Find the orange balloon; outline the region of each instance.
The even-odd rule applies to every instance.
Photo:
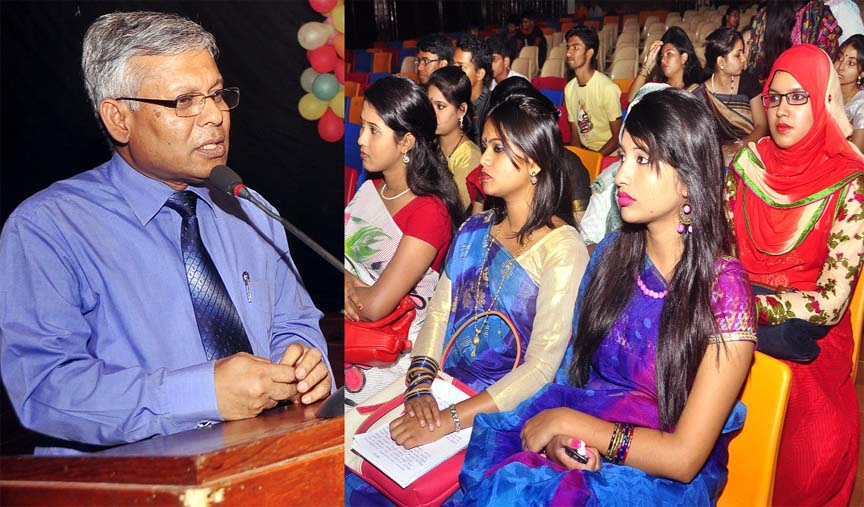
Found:
[[[332,43],[337,53],[340,58],[344,59],[345,55],[345,37],[343,33],[337,33],[333,38]]]

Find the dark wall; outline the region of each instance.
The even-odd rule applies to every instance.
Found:
[[[324,21],[305,1],[241,2],[146,2],[110,1],[12,2],[0,1],[0,177],[0,225],[20,202],[51,183],[97,166],[110,157],[110,150],[99,129],[84,89],[80,70],[81,44],[84,32],[97,16],[114,11],[147,10],[175,12],[195,20],[215,35],[222,54],[218,62],[227,86],[240,86],[241,104],[232,112],[231,149],[228,161],[249,186],[263,194],[283,215],[339,259],[343,241],[342,143],[326,143],[318,136],[315,123],[300,118],[296,105],[304,93],[299,84],[300,73],[309,65],[304,51],[297,42],[297,30],[306,21]],[[342,307],[342,275],[298,241],[289,237],[292,255],[317,306],[330,315]],[[0,450],[3,454],[28,452],[32,449],[26,432],[20,431],[4,390],[0,389]]]

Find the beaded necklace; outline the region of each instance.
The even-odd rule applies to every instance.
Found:
[[[480,343],[480,335],[485,325],[489,315],[484,316],[482,323],[478,325],[478,320],[477,316],[481,311],[481,297],[485,302],[485,296],[481,296],[481,283],[484,279],[488,288],[489,284],[488,271],[489,271],[488,258],[493,239],[493,235],[491,230],[487,236],[485,252],[478,275],[475,291],[474,320],[473,324],[475,333],[472,342],[472,348],[471,357],[475,357],[477,345]],[[502,270],[502,278],[496,290],[488,307],[485,311],[491,310],[497,301],[503,287],[512,272],[513,266],[517,258],[528,246],[532,241],[532,233],[528,233],[526,240],[505,264]],[[498,224],[497,233],[500,238],[501,234],[503,221],[502,224]]]
[[[667,295],[668,291],[664,290],[659,292],[649,289],[641,278],[641,275],[637,275],[637,284],[640,289],[642,293],[651,298],[656,299],[662,299]]]

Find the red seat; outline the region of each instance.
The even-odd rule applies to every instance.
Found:
[[[563,91],[568,81],[566,78],[551,76],[545,77],[535,77],[530,81],[534,87],[538,89],[548,89],[552,90]]]

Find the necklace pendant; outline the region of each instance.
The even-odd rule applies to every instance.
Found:
[[[476,330],[475,328],[475,333],[474,337],[472,341],[473,346],[472,348],[471,357],[476,357],[476,349],[480,342],[480,335],[482,328],[477,328]]]

